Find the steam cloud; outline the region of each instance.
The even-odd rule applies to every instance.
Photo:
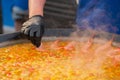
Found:
[[[111,24],[114,20],[112,20],[111,15],[112,17],[111,13],[108,13],[107,9],[109,9],[107,5],[106,7],[106,3],[104,3],[104,0],[92,0],[88,3],[87,4],[84,8],[80,8],[82,9],[78,11],[78,15],[76,16],[78,16],[76,21],[78,25],[77,27],[79,27],[81,29],[90,29],[100,31],[110,32],[114,33],[117,32],[118,29],[114,26]]]

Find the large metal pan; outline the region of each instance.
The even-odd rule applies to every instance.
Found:
[[[101,44],[105,43],[106,41],[111,40],[114,36],[113,42],[113,46],[115,46],[120,47],[120,35],[113,34],[105,32],[101,32],[97,33],[97,32],[94,33],[94,31],[81,31],[83,30],[75,32],[75,30],[73,29],[47,29],[44,36],[42,40],[45,41],[52,41],[58,39],[67,41],[70,40],[72,40],[83,41],[81,42],[86,41],[91,37],[93,36],[91,35],[95,34],[94,38],[94,42]],[[10,46],[16,44],[20,43],[24,43],[29,42],[20,32],[16,32],[14,33],[8,34],[4,34],[0,35],[0,47]],[[77,33],[77,36],[73,35],[72,36],[70,35],[74,33],[74,31],[76,35]]]

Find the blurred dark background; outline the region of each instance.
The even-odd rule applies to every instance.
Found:
[[[76,0],[47,0],[46,4],[45,5],[44,11],[46,26],[46,28],[71,28],[73,27],[75,23],[76,13],[77,5]],[[22,19],[21,21],[19,21],[17,19],[17,21],[13,19],[13,10],[12,10],[17,1],[22,3],[19,4],[27,5],[29,4],[24,3],[24,0],[0,0],[0,33],[4,33],[2,32],[7,33],[13,32],[17,31],[15,29],[16,26],[21,27],[22,23],[27,20]],[[28,18],[28,15],[27,16]]]
[[[0,34],[3,33],[2,22],[2,9],[1,0],[0,1]]]
[[[72,28],[72,27],[75,22],[76,8],[77,10],[76,6],[77,8],[76,0],[49,0],[46,2],[45,9],[45,16],[46,20],[45,18],[47,24],[46,27],[49,28],[49,27],[54,28]]]

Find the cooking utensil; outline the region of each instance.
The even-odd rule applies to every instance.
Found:
[[[0,43],[3,42],[8,41],[19,38],[21,35],[21,33],[19,32],[15,32],[15,33],[3,34],[0,35]]]
[[[57,36],[55,37],[62,36],[69,36],[72,31],[73,33],[74,29],[46,29],[45,32],[44,36]],[[12,33],[6,34],[1,34],[0,37],[0,43],[3,42],[11,40],[15,39],[13,40],[17,39],[21,39],[25,37],[22,33],[21,35],[21,32],[16,32]]]
[[[22,34],[20,33],[22,32],[16,32],[12,33],[6,34],[1,34],[0,37],[0,47],[7,46],[5,45],[10,45],[18,43],[25,42],[27,41],[28,42],[28,40],[26,40],[25,36]],[[75,30],[73,29],[46,29],[44,36],[50,37],[50,36],[54,37],[52,36],[57,37],[64,36],[68,36]]]

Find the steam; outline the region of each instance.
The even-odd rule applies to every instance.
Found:
[[[77,20],[76,21],[78,25],[76,27],[82,30],[86,30],[89,31],[93,30],[101,32],[105,31],[103,32],[110,32],[114,33],[118,31],[118,29],[114,26],[112,24],[113,20],[111,20],[111,13],[108,13],[106,10],[107,8],[105,3],[103,1],[105,0],[91,0],[91,2],[90,0],[88,4],[87,2],[87,4],[83,9],[82,7],[80,11],[79,9],[77,16]]]
[[[100,70],[102,74],[102,72],[101,67],[108,58],[111,57],[112,59],[113,55],[117,53],[120,51],[112,49],[112,43],[115,36],[110,34],[111,33],[116,33],[119,30],[114,26],[113,26],[111,18],[111,14],[108,13],[105,8],[107,8],[106,7],[103,1],[105,0],[90,0],[90,2],[83,8],[78,12],[79,14],[77,15],[78,17],[76,21],[78,25],[76,27],[76,31],[70,35],[73,37],[76,37],[81,39],[82,38],[87,38],[88,41],[84,43],[81,47],[79,45],[76,49],[76,53],[73,60],[73,64],[76,66],[78,66],[82,64],[80,63],[85,63],[82,66],[88,70],[91,70],[91,72],[97,70],[99,74]],[[94,44],[93,38],[95,37],[99,38],[103,41],[104,38],[105,43],[98,46],[93,50],[93,53],[91,50]],[[101,43],[101,41],[99,40],[96,42]],[[105,41],[106,39],[107,41],[107,42]],[[94,36],[92,35],[95,34]],[[109,33],[107,32],[111,32]],[[116,60],[118,60],[117,58]],[[81,69],[81,66],[80,67]]]

